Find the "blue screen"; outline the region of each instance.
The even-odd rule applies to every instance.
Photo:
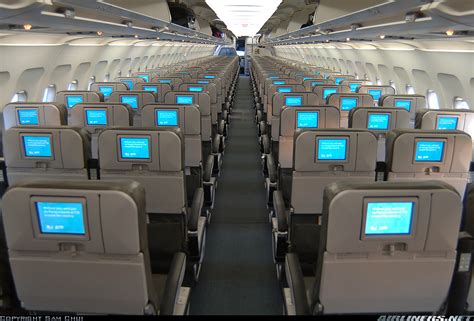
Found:
[[[336,77],[335,80],[335,84],[338,85],[343,81],[346,79],[343,77]]]
[[[285,85],[286,83],[286,81],[273,81],[273,84],[276,85]]]
[[[278,92],[283,93],[288,93],[293,91],[292,88],[285,87],[281,87],[277,89]]]
[[[121,103],[127,104],[131,106],[131,108],[136,109],[138,108],[138,96],[121,96]]]
[[[103,92],[104,97],[109,97],[113,91],[113,87],[111,86],[99,86],[99,90],[102,94]]]
[[[202,80],[200,80],[196,82],[199,84],[209,84],[209,81]]]
[[[204,76],[205,79],[215,79],[215,76],[209,75]]]
[[[318,112],[297,112],[297,128],[318,128]]]
[[[410,111],[411,107],[411,100],[397,100],[399,99],[395,100],[395,107],[407,109],[405,110]]]
[[[362,84],[354,83],[349,83],[349,85],[351,92],[356,92],[357,90],[361,85]]]
[[[317,85],[323,85],[324,83],[324,81],[313,81],[312,83],[311,81],[311,86],[313,87]]]
[[[143,86],[143,90],[147,91],[151,91],[157,93],[158,93],[158,89],[157,86]]]
[[[301,106],[302,104],[302,97],[300,96],[297,96],[293,97],[285,97],[285,105],[288,106]]]
[[[318,139],[318,160],[346,160],[347,143],[347,139]]]
[[[445,141],[417,141],[416,143],[415,162],[441,162],[443,158]]]
[[[124,159],[149,159],[150,155],[149,144],[149,138],[125,137],[120,137],[121,157]]]
[[[79,95],[68,95],[70,96],[66,96],[67,106],[68,108],[72,108],[75,105],[83,102],[83,97]]]
[[[19,121],[19,125],[38,125],[39,123],[38,110],[36,109],[17,109],[17,112]]]
[[[320,75],[320,71],[315,71],[315,75],[319,75],[318,76]]]
[[[382,94],[382,90],[378,89],[369,89],[368,92],[371,96],[372,94],[373,99],[377,101],[379,100]]]
[[[458,121],[458,117],[440,116],[438,117],[437,128],[435,129],[440,130],[456,130],[457,128]]]
[[[327,89],[323,89],[323,98],[326,99],[330,94],[337,93],[337,88],[325,88]]]
[[[105,110],[98,110],[88,109],[90,110],[86,110],[86,121],[87,125],[92,126],[108,125],[107,124],[107,111]]]
[[[271,76],[268,78],[272,79],[276,79],[280,77],[276,76]]]
[[[311,77],[305,77],[304,76],[303,81],[308,80],[313,78]]]
[[[128,88],[130,90],[134,89],[133,88],[133,80],[121,80],[121,82],[125,84]]]
[[[25,157],[52,157],[51,136],[22,136],[23,140],[23,144],[25,153]]]
[[[180,104],[187,105],[193,104],[193,96],[178,96],[180,95],[176,96],[176,104]]]
[[[41,233],[46,234],[65,234],[84,235],[85,231],[83,207],[83,203],[61,202],[36,202],[36,206],[40,230]]]
[[[388,114],[379,114],[369,113],[368,118],[368,129],[379,130],[388,130],[389,126],[390,115]]]
[[[157,81],[160,83],[169,84],[171,84],[172,81],[168,79],[161,79]]]
[[[176,110],[169,110],[165,109],[161,110],[157,109],[156,112],[156,120],[157,126],[178,126],[178,111]]]
[[[188,87],[188,91],[193,92],[201,92],[203,91],[203,87]]]
[[[346,110],[344,111],[350,110],[356,107],[357,107],[358,99],[359,98],[348,97],[344,97],[340,99],[340,104],[341,110]]]
[[[368,202],[367,207],[365,230],[365,235],[407,235],[411,233],[411,225],[414,206],[414,202]]]
[[[149,76],[147,75],[138,75],[138,77],[143,79],[146,81],[144,82],[149,82]]]

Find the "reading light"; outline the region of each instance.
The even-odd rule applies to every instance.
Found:
[[[24,24],[23,27],[25,30],[31,30],[32,29],[32,25],[30,24]]]
[[[104,33],[101,31],[97,31],[97,35],[100,36]]]
[[[455,32],[454,30],[450,29],[446,31],[446,35],[449,36],[453,36]]]
[[[68,9],[64,10],[64,13],[63,13],[66,18],[74,18],[75,16],[75,11],[70,9]]]
[[[380,35],[380,39],[385,39],[385,35]]]
[[[346,38],[346,41],[349,42],[351,40],[348,36],[348,38]]]
[[[134,38],[138,38],[139,36],[138,35],[134,35]]]

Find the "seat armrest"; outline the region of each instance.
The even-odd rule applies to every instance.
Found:
[[[188,230],[193,232],[197,231],[199,219],[201,215],[202,209],[204,202],[204,192],[203,188],[199,188],[195,191],[194,195],[192,205],[190,209],[188,220]]]
[[[277,217],[278,228],[278,232],[286,232],[288,229],[288,225],[285,206],[282,192],[277,190],[278,191],[274,191],[273,196],[273,203],[276,219]]]
[[[221,152],[221,136],[220,134],[216,134],[213,139],[212,142],[212,152],[213,154],[217,154]]]
[[[297,253],[287,253],[285,260],[285,270],[288,283],[291,293],[293,301],[295,308],[296,315],[310,315],[310,308],[308,302],[304,280],[302,270],[299,261]]]
[[[270,139],[268,135],[269,134],[262,134],[262,150],[261,148],[262,153],[266,154],[270,154],[271,152],[271,148]]]
[[[277,171],[277,167],[274,160],[273,155],[269,154],[268,154],[266,158],[267,162],[268,176],[271,183],[277,183],[277,177],[278,179]]]
[[[160,308],[160,315],[173,315],[175,306],[177,302],[179,295],[185,272],[186,266],[186,256],[183,252],[178,252],[174,255],[166,281],[165,287],[163,293],[162,302]]]
[[[214,159],[213,155],[209,155],[205,164],[203,175],[203,181],[206,182],[210,182],[211,179],[214,166]]]

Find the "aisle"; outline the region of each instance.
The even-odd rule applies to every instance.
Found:
[[[281,296],[274,264],[272,260],[271,229],[268,219],[265,199],[264,180],[261,173],[260,154],[256,137],[257,133],[254,121],[254,111],[251,99],[249,78],[241,76],[234,104],[231,127],[224,157],[222,172],[219,182],[215,205],[212,216],[212,221],[207,230],[206,251],[199,282],[192,290],[190,315],[220,314],[239,315],[258,314],[282,314]]]

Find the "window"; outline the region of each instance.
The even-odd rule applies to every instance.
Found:
[[[68,89],[69,90],[77,90],[78,88],[78,80],[73,80],[70,84],[69,82]]]
[[[110,78],[110,73],[106,73],[104,77],[104,82],[109,82]]]
[[[436,92],[430,89],[428,89],[427,92],[427,100],[428,108],[431,109],[440,109],[439,104],[439,100],[437,95]]]
[[[27,100],[27,92],[24,90],[20,90],[22,91],[19,91],[15,94],[13,96],[11,100],[11,102],[26,102]]]
[[[88,89],[90,92],[91,86],[96,80],[96,77],[95,76],[91,76],[88,81],[87,87],[87,91]]]
[[[390,85],[393,89],[394,87],[395,92],[397,92],[397,90],[395,82],[393,80],[389,80],[389,87]]]
[[[376,85],[378,86],[382,86],[382,80],[381,79],[377,77],[376,80]]]
[[[413,86],[412,86],[408,84],[407,84],[405,88],[406,94],[410,95],[414,95],[415,94],[415,90],[414,90]]]
[[[453,108],[456,109],[470,109],[470,107],[468,103],[461,97],[457,97],[459,96],[455,97],[454,96],[453,104]]]
[[[359,80],[359,76],[356,72],[355,74],[355,79],[358,80]]]
[[[42,102],[52,102],[55,100],[56,92],[56,85],[52,84],[46,87],[44,91]]]

